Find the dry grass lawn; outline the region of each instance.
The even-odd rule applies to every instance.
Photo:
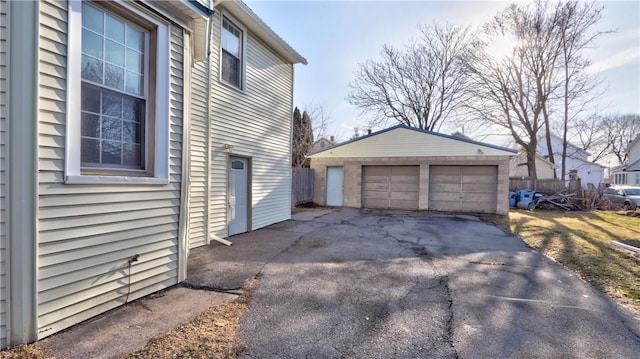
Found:
[[[616,241],[638,246],[640,242],[640,218],[627,216],[612,212],[585,212],[567,213],[552,211],[523,211],[510,211],[509,217],[486,217],[482,219],[490,221],[523,239],[528,245],[569,268],[595,287],[601,290],[636,313],[640,315],[640,254],[609,246],[610,241]]]
[[[245,346],[237,337],[240,321],[247,309],[253,293],[257,285],[258,279],[252,279],[243,288],[243,294],[231,302],[207,310],[191,321],[181,325],[169,332],[152,339],[146,346],[126,356],[127,359],[160,358],[235,358],[245,350]],[[56,359],[37,343],[26,345],[21,345],[11,349],[0,352],[0,358],[20,359],[24,358],[33,359]]]

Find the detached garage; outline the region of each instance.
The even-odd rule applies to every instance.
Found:
[[[314,201],[321,205],[363,208],[447,211],[506,214],[508,210],[509,159],[516,154],[515,150],[462,138],[399,125],[363,137],[314,152],[308,155],[315,173],[315,186]]]

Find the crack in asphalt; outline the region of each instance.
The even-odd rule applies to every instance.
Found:
[[[228,288],[226,289],[208,285],[198,285],[191,283],[187,282],[183,282],[179,284],[181,287],[193,290],[197,290],[230,294],[238,296],[242,295],[242,287],[234,288]]]
[[[404,248],[409,250],[417,257],[423,260],[432,260],[431,255],[425,247],[420,244],[421,238],[420,238],[415,242],[400,239],[392,235],[387,231],[385,231],[385,238],[391,238],[398,242]]]
[[[446,328],[446,333],[447,337],[445,339],[454,351],[454,358],[458,359],[459,355],[455,347],[453,336],[453,299],[450,288],[448,282],[450,277],[446,276],[440,277],[440,284],[444,286],[445,292],[447,297],[448,305],[447,310],[449,314],[449,318],[447,319]]]

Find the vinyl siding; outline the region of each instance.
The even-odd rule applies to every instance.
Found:
[[[5,348],[7,345],[7,289],[6,285],[8,276],[7,269],[6,255],[8,236],[7,238],[6,213],[5,182],[7,177],[6,168],[6,146],[5,142],[7,138],[7,110],[8,94],[6,93],[8,72],[7,66],[8,60],[8,29],[6,25],[8,21],[8,2],[4,0],[0,0],[0,348]]]
[[[481,149],[483,155],[516,155],[514,153],[490,147],[404,128],[397,128],[357,140],[310,156],[312,158],[326,158],[339,157],[343,158],[358,157],[402,157],[425,156],[475,156],[481,153],[477,152]]]
[[[182,144],[183,93],[183,34],[181,28],[171,26],[170,61],[170,127],[169,185],[140,185],[120,184],[70,185],[64,183],[64,157],[67,86],[66,73],[67,3],[48,0],[40,4],[40,27],[38,149],[38,280],[37,285],[38,309],[38,338],[44,337],[123,304],[127,297],[133,300],[177,283],[178,241]],[[128,259],[135,254],[140,254],[139,261],[131,265],[129,278]]]
[[[208,166],[208,143],[209,137],[207,120],[208,102],[209,93],[207,89],[208,83],[208,61],[195,62],[193,69],[191,93],[190,141],[189,196],[189,212],[188,229],[189,247],[193,248],[207,244],[207,228]]]
[[[246,54],[246,90],[242,92],[219,81],[220,67],[220,27],[221,15],[218,10],[213,19],[211,70],[215,76],[211,89],[212,104],[211,123],[211,153],[210,224],[212,237],[227,237],[227,179],[229,153],[223,151],[225,144],[233,146],[231,155],[250,158],[251,166],[251,215],[250,226],[253,230],[290,218],[290,144],[293,66],[278,56],[266,46],[252,33],[247,33]]]

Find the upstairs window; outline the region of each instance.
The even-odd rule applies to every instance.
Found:
[[[221,46],[221,77],[222,81],[239,89],[243,90],[244,76],[244,31],[239,27],[233,24],[227,17],[223,16],[222,19]]]

